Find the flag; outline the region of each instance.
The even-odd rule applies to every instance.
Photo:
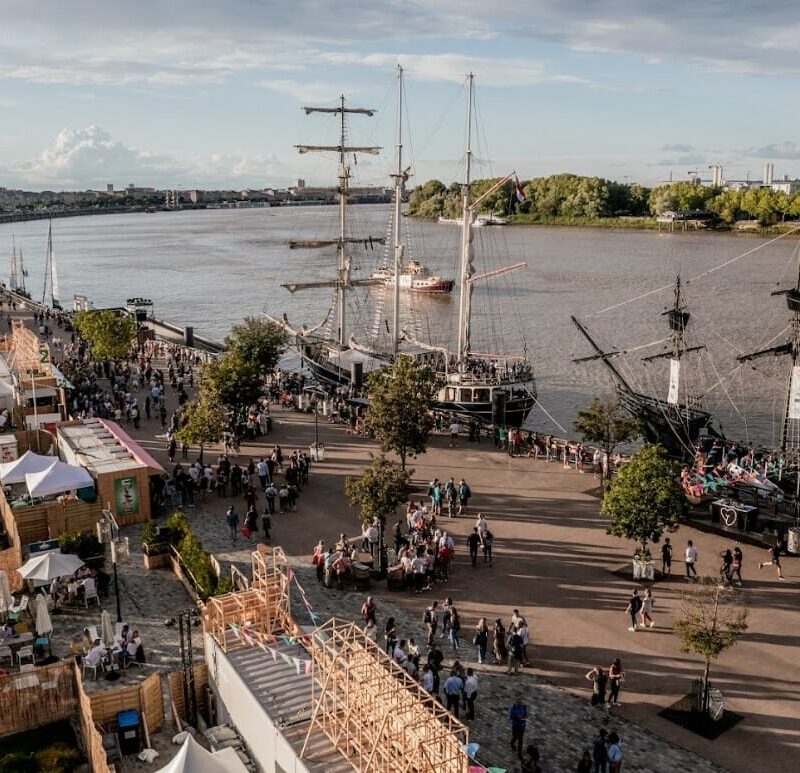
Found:
[[[520,182],[517,176],[515,174],[515,190],[516,196],[518,203],[523,203],[526,201],[526,197],[524,191]]]

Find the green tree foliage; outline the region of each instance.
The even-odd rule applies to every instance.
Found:
[[[261,394],[263,382],[263,372],[257,363],[244,357],[239,351],[234,350],[226,353],[222,359],[208,363],[201,369],[201,391],[211,402],[226,406],[237,412],[242,408],[257,401]]]
[[[581,434],[584,441],[598,444],[609,457],[618,445],[635,440],[641,433],[642,428],[639,420],[630,416],[617,400],[607,399],[602,401],[598,398],[593,398],[589,406],[579,411],[573,425],[575,430]]]
[[[678,480],[675,465],[666,457],[663,447],[656,445],[648,445],[635,454],[612,481],[603,501],[601,512],[611,520],[607,529],[609,534],[638,541],[644,552],[649,541],[658,541],[664,531],[674,531],[688,512],[688,504]]]
[[[377,518],[383,524],[387,515],[394,512],[395,508],[408,500],[410,493],[410,481],[414,471],[402,469],[398,464],[382,454],[376,457],[372,455],[370,466],[363,470],[361,476],[348,476],[345,481],[345,491],[351,506],[359,508],[359,516],[364,523],[370,524]]]
[[[99,311],[81,311],[76,314],[73,321],[74,326],[83,339],[91,342],[93,354],[97,359],[115,361],[127,358],[131,352],[131,346],[138,332],[137,322],[130,317],[107,310]]]
[[[235,352],[245,360],[254,363],[261,369],[262,373],[267,373],[273,370],[277,364],[286,346],[286,336],[284,331],[281,327],[274,323],[254,317],[248,317],[241,323],[233,326],[231,333],[225,340],[225,344],[229,352]]]
[[[104,555],[104,548],[102,544],[94,533],[86,531],[80,532],[65,532],[59,535],[59,546],[62,553],[74,554],[84,560],[95,557]]]
[[[703,712],[708,710],[708,702],[710,663],[735,644],[747,629],[747,611],[742,602],[741,594],[732,589],[720,586],[714,579],[706,578],[703,582],[688,588],[683,593],[682,608],[673,626],[680,639],[680,651],[700,655],[705,660],[704,679]]]
[[[426,443],[433,427],[431,409],[438,382],[436,376],[429,368],[419,367],[412,357],[400,356],[392,367],[371,372],[368,379],[368,389],[370,404],[365,417],[366,426],[380,441],[383,452],[392,451],[400,456],[401,466],[405,470],[406,458],[425,452]]]
[[[215,399],[213,394],[201,391],[200,396],[196,399],[186,404],[183,409],[183,419],[182,424],[176,435],[178,441],[189,446],[199,446],[202,461],[204,446],[218,441],[222,435],[225,418],[222,406]]]

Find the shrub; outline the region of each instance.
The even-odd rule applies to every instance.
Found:
[[[81,759],[81,755],[79,751],[62,742],[56,742],[42,751],[37,753],[36,757],[41,771],[48,771],[48,773],[70,773],[76,769]]]
[[[218,581],[211,562],[209,553],[203,549],[202,544],[194,534],[190,532],[181,540],[177,548],[185,566],[194,578],[198,594],[205,598],[214,594]]]
[[[166,522],[166,526],[170,533],[170,541],[177,545],[191,530],[188,518],[184,513],[177,511],[168,517]]]
[[[62,553],[76,554],[80,558],[84,560],[104,554],[104,547],[95,534],[87,531],[81,532],[65,532],[59,536],[59,540],[60,548]]]

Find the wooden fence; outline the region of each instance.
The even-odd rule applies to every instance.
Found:
[[[16,673],[0,678],[0,737],[11,735],[65,720],[75,713],[79,691],[76,687],[74,661],[61,661],[47,666],[43,666],[29,672]]]
[[[169,688],[175,711],[183,723],[186,723],[187,714],[183,689],[183,672],[170,672],[168,676]],[[193,665],[195,695],[198,711],[202,714],[206,714],[206,688],[208,684],[208,671],[205,663]]]
[[[107,729],[116,727],[117,713],[133,708],[146,716],[148,731],[152,733],[159,731],[164,725],[165,717],[162,688],[160,672],[151,674],[141,684],[94,693],[90,697],[91,709],[93,720]]]
[[[108,764],[102,736],[96,727],[92,712],[92,702],[83,690],[81,673],[76,661],[72,661],[74,672],[74,682],[77,687],[79,718],[83,742],[84,752],[89,762],[89,766],[92,773],[114,773],[114,767]]]

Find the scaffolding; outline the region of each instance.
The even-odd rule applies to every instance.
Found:
[[[354,623],[338,621],[334,618],[317,629],[312,636],[309,651],[313,664],[311,721],[300,757],[304,759],[311,737],[319,730],[326,735],[340,754],[358,771],[376,773],[468,773],[468,759],[465,749],[468,743],[468,730],[373,642]]]
[[[290,579],[288,563],[282,549],[259,545],[259,549],[251,554],[252,580],[250,587],[244,590],[209,598],[203,610],[204,632],[209,633],[226,653],[231,645],[239,646],[239,636],[227,637],[228,631],[234,629],[244,631],[254,639],[267,641],[282,633],[293,635],[298,631],[297,626],[291,617],[289,588]]]

